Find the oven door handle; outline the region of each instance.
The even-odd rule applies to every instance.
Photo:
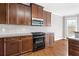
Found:
[[[35,38],[44,38],[44,36],[38,36],[36,37],[32,37]]]

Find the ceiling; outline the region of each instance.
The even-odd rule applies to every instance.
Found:
[[[65,16],[72,15],[79,14],[79,3],[36,3],[44,7],[44,9],[52,12],[52,14],[53,14],[61,16]]]

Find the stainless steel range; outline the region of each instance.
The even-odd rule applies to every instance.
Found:
[[[45,33],[41,32],[34,32],[32,33],[33,37],[33,51],[35,51],[45,48]]]

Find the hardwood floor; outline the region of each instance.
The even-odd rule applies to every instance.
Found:
[[[55,52],[52,53],[56,56],[67,56],[68,54],[68,47],[67,49],[68,45],[68,40],[63,39],[61,40],[60,40],[56,42],[55,43],[53,47],[53,51]]]
[[[67,56],[67,40],[62,39],[57,41],[56,41],[53,46],[40,50],[32,53],[28,54],[28,56]],[[23,55],[26,56],[26,55],[27,54]]]
[[[52,48],[45,48],[45,49],[37,51],[38,52],[33,52],[33,53],[29,55],[31,56],[52,56],[53,55],[53,51]]]

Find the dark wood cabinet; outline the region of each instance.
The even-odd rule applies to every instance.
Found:
[[[6,20],[7,22],[6,17],[6,6],[7,8],[6,3],[0,3],[0,24],[6,24]]]
[[[51,12],[45,11],[43,11],[43,16],[44,22],[44,26],[51,26]]]
[[[25,24],[29,26],[30,26],[32,21],[31,20],[31,8],[29,6],[25,6]]]
[[[32,52],[32,46],[33,48],[32,44],[33,46],[32,42],[33,43],[32,39],[32,35],[28,35],[26,36],[14,37],[0,38],[0,56],[13,56],[22,55],[27,53],[27,54]]]
[[[21,4],[17,4],[17,23],[20,25],[26,25],[30,26],[31,24],[31,10],[30,6],[28,6]]]
[[[12,24],[16,25],[14,24],[22,25],[26,25],[30,26],[32,22],[32,18],[44,19],[44,26],[51,26],[51,13],[47,11],[43,11],[43,7],[39,5],[32,3],[31,2],[31,6],[29,6],[19,3],[0,3],[0,24]]]
[[[68,38],[68,55],[71,56],[79,56],[79,40],[73,39]]]
[[[17,14],[16,9],[16,4],[14,3],[0,3],[0,24],[18,24],[16,23],[17,21],[17,17],[16,12]]]
[[[31,7],[20,3],[0,3],[0,24],[13,24],[16,25],[14,24],[23,25],[31,25]]]
[[[17,23],[20,25],[25,25],[25,6],[21,4],[17,4]]]
[[[37,10],[37,5],[33,4],[31,4],[32,14],[32,18],[37,18],[37,16],[38,10],[37,12],[38,8]]]
[[[33,4],[31,4],[32,12],[32,18],[36,18],[43,19],[43,7],[39,5],[31,3]]]
[[[53,45],[54,41],[54,34],[52,33],[48,33],[44,36],[46,37],[45,40],[45,47],[51,47]]]
[[[36,18],[43,19],[43,7],[39,6],[38,9],[38,17]]]
[[[4,39],[1,38],[0,41],[0,56],[3,56],[4,54]]]
[[[12,37],[10,38],[6,38],[5,41],[5,47],[4,45],[5,49],[5,55],[9,56],[10,55],[19,55],[20,53],[20,49],[19,42],[20,44],[19,39],[18,37]]]
[[[22,53],[31,52],[32,50],[32,36],[23,36],[25,37],[21,37],[22,43]]]
[[[10,17],[8,19],[8,24],[17,24],[17,4],[15,3],[9,3],[8,6],[8,16],[6,17]]]

